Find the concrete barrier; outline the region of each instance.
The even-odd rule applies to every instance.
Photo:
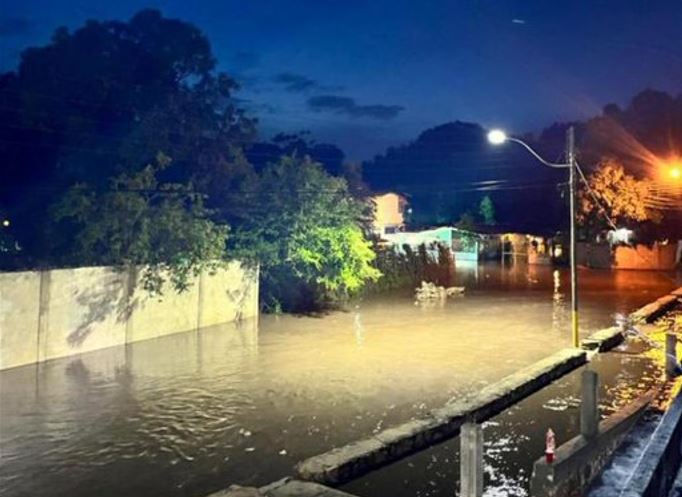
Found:
[[[258,310],[258,271],[245,268],[233,261],[213,274],[205,272],[195,278],[187,291],[178,294],[167,284],[163,289],[163,297],[153,297],[141,288],[139,270],[122,271],[108,267],[93,267],[30,272],[0,273],[0,370],[157,337],[257,316]]]
[[[530,497],[565,497],[582,496],[590,483],[601,471],[630,430],[642,416],[654,397],[654,392],[648,392],[615,414],[600,422],[595,436],[589,438],[579,435],[556,449],[554,462],[548,464],[543,456],[535,462],[530,482]]]
[[[619,497],[656,497],[668,495],[678,473],[682,459],[682,392],[674,400],[669,408],[665,413],[625,487]]]
[[[492,417],[564,375],[586,363],[587,352],[577,349],[564,349],[483,389],[476,396],[450,402],[443,407],[432,411],[429,416],[423,419],[410,421],[396,427],[387,429],[373,436],[304,460],[296,466],[296,473],[302,479],[332,485],[339,485],[399,459],[457,435],[462,424],[468,421],[479,423]]]
[[[642,307],[630,314],[631,320],[638,321],[651,322],[657,319],[677,305],[682,299],[682,287]],[[581,340],[580,347],[586,350],[604,352],[612,349],[619,345],[625,340],[622,331],[619,327],[612,327],[600,330]]]
[[[354,497],[353,495],[315,483],[296,480],[289,478],[285,478],[260,488],[250,487],[242,487],[237,485],[233,485],[224,490],[219,491],[211,494],[206,497]]]
[[[612,349],[621,344],[624,340],[623,333],[619,327],[612,327],[600,330],[581,340],[580,347],[586,350],[605,352]]]
[[[647,322],[652,322],[667,312],[678,303],[678,297],[673,293],[662,297],[651,303],[644,306],[631,314],[631,317],[636,320],[641,320]],[[682,290],[682,288],[675,291],[676,292]]]

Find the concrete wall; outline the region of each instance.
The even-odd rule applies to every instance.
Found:
[[[167,284],[161,297],[151,297],[140,285],[140,270],[122,271],[105,267],[93,267],[32,272],[0,273],[0,369],[4,369],[157,337],[256,316],[258,312],[258,271],[245,269],[236,261],[212,274],[206,272],[196,277],[187,291],[178,294]]]
[[[577,256],[578,264],[593,268],[606,269],[667,270],[675,269],[677,246],[673,244],[665,245],[655,244],[652,248],[644,245],[637,245],[633,247],[619,246],[612,248],[606,244],[596,244],[580,242],[577,245]]]
[[[634,247],[628,247],[620,246],[615,249],[615,267],[619,269],[642,269],[671,270],[675,268],[677,246],[672,244],[666,245],[661,245],[657,244],[652,247],[648,247],[643,245],[638,245]]]
[[[620,496],[625,497],[655,497],[668,495],[682,463],[682,394],[678,394],[664,415],[646,447]]]
[[[591,439],[580,435],[572,439],[558,448],[553,463],[547,463],[544,456],[535,462],[530,482],[530,496],[535,497],[569,497],[585,495],[587,489],[594,478],[598,476],[631,429],[642,416],[654,397],[653,392],[648,392],[627,406],[600,423],[597,435]]]

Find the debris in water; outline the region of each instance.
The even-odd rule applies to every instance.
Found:
[[[447,288],[430,282],[422,281],[421,286],[415,289],[415,293],[416,303],[439,301],[444,301],[447,297],[451,297],[464,294],[465,287],[451,287]]]

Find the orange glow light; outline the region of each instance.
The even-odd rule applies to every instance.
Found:
[[[682,181],[682,158],[675,156],[665,159],[658,159],[658,174],[661,182],[673,182],[677,183]]]

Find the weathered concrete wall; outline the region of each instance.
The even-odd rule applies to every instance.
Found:
[[[598,269],[608,269],[613,267],[614,261],[614,255],[609,244],[597,244],[582,242],[577,242],[576,253],[577,264],[583,266]]]
[[[611,456],[637,421],[641,418],[653,398],[653,392],[649,392],[600,423],[596,436],[589,440],[581,435],[573,438],[556,450],[554,463],[547,463],[544,457],[535,462],[530,483],[530,496],[535,497],[578,497],[582,496],[592,480],[597,476],[608,462]]]
[[[86,352],[125,343],[125,321],[119,318],[118,305],[125,305],[124,284],[124,274],[116,272],[108,268],[93,267],[50,271],[49,295],[45,302],[41,302],[41,307],[46,311],[43,326],[39,333],[38,361],[42,361],[67,356],[77,352]]]
[[[666,270],[671,270],[675,268],[677,246],[672,244],[666,245],[655,244],[652,248],[644,245],[638,245],[634,247],[630,247],[620,246],[615,249],[615,258],[614,267],[619,269]]]
[[[41,274],[37,272],[23,272],[19,273],[0,273],[0,367],[11,367],[11,365],[26,364],[38,361],[38,332],[40,325],[40,313],[39,309]]]
[[[593,268],[604,269],[663,270],[671,270],[675,268],[677,246],[656,244],[652,247],[637,245],[633,247],[623,246],[612,247],[607,244],[600,244],[580,242],[577,245],[577,258],[578,264]]]
[[[151,296],[141,288],[139,271],[121,271],[105,267],[96,267],[30,272],[0,273],[0,369],[4,369],[157,337],[257,316],[258,310],[258,271],[244,268],[236,261],[212,274],[205,272],[195,279],[188,290],[179,294],[167,285],[161,298]]]

